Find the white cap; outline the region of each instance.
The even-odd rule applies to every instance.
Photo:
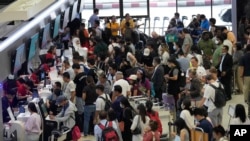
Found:
[[[143,55],[145,56],[149,56],[150,52],[150,49],[146,48],[145,47]]]
[[[133,74],[129,76],[128,79],[129,80],[136,80],[137,79],[137,75],[136,75]]]

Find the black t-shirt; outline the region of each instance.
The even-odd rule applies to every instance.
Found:
[[[250,53],[247,53],[241,58],[239,66],[243,66],[244,68],[244,70],[243,75],[246,76],[250,76],[250,63],[248,62],[250,59]]]
[[[91,105],[95,102],[98,97],[98,95],[96,93],[96,86],[94,85],[88,85],[83,89],[83,93],[86,93],[85,105]]]
[[[75,88],[76,94],[77,97],[82,97],[82,92],[84,88],[86,85],[86,79],[87,75],[83,72],[78,74],[75,76],[74,82],[76,85],[76,90]]]
[[[90,68],[87,75],[90,76],[92,76],[94,80],[94,81],[96,84],[98,80],[96,72],[97,68],[95,66],[94,68]]]

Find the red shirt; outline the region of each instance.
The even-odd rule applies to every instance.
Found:
[[[40,83],[39,82],[38,76],[34,73],[32,73],[30,77],[31,80],[36,84]]]
[[[88,49],[88,58],[94,59],[95,57],[94,51],[94,47],[93,46],[89,46]]]
[[[54,55],[51,53],[47,53],[45,57],[47,61],[49,59],[54,59]]]
[[[45,72],[49,72],[50,70],[50,68],[48,64],[43,64],[42,66]]]
[[[19,84],[17,90],[18,96],[26,96],[28,92],[28,91],[24,84]]]

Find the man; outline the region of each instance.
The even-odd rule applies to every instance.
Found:
[[[75,76],[74,70],[72,68],[69,61],[68,60],[64,60],[62,66],[61,74],[65,72],[68,72],[70,76],[70,79],[73,80]]]
[[[196,69],[196,72],[199,79],[204,79],[204,78],[206,75],[207,74],[205,68],[203,66],[199,66],[198,59],[196,57],[192,57],[190,61],[191,65],[191,68],[188,69],[186,73],[187,82],[189,82],[189,70],[192,69]]]
[[[102,29],[100,27],[100,22],[101,21],[97,20],[96,19],[95,24],[93,29],[95,30],[94,34],[95,32],[94,36],[96,37],[100,37],[98,38],[103,39],[102,34]]]
[[[151,79],[152,82],[154,86],[155,93],[155,95],[156,93],[155,98],[158,98],[160,102],[161,100],[162,102],[162,90],[164,83],[163,84],[164,80],[164,69],[162,65],[160,65],[161,63],[161,59],[158,57],[154,57],[153,62],[154,71],[152,76]]]
[[[178,54],[178,58],[177,61],[179,62],[180,66],[181,69],[184,74],[188,69],[190,64],[189,62],[190,60],[186,57],[185,57],[183,52],[181,50]]]
[[[5,95],[1,98],[2,102],[2,109],[3,123],[7,123],[11,120],[7,110],[8,107],[10,107],[12,111],[17,110],[18,110],[18,101],[16,95],[16,91],[8,89],[8,90],[5,91]]]
[[[111,94],[111,87],[112,89],[110,82],[107,80],[106,75],[105,73],[101,73],[99,76],[99,80],[96,85],[103,85],[104,87],[104,93],[107,94]]]
[[[235,36],[233,32],[229,31],[228,30],[225,26],[221,28],[221,31],[227,35],[227,39],[230,40],[233,45],[235,45],[237,41]]]
[[[203,56],[204,57],[205,57],[210,60],[213,54],[213,52],[215,48],[215,46],[212,40],[209,36],[210,36],[209,33],[210,32],[204,32],[203,31],[201,40],[199,40],[197,45],[199,49],[200,48],[201,49]]]
[[[113,85],[116,79],[115,80],[115,75],[117,71],[117,65],[115,63],[111,63],[113,64],[109,65],[107,77],[108,81],[111,83],[111,87],[113,87]]]
[[[200,107],[204,107],[203,106],[207,108],[208,116],[211,119],[214,126],[220,125],[222,124],[223,108],[220,108],[216,107],[214,103],[215,99],[215,89],[211,86],[210,85],[212,85],[218,88],[219,86],[223,87],[222,84],[221,84],[212,77],[212,75],[208,75],[206,78],[209,85],[205,86],[204,95],[200,103]],[[205,103],[206,105],[203,104]]]
[[[120,27],[119,23],[116,22],[116,17],[113,15],[111,19],[111,23],[107,25],[109,26],[108,27],[111,29],[111,33],[113,37],[117,36],[120,29]]]
[[[231,98],[232,82],[232,69],[233,63],[232,56],[228,53],[229,47],[225,45],[224,45],[222,49],[222,55],[221,60],[218,66],[217,65],[218,72],[219,70],[218,76],[225,89],[225,92],[227,96],[227,100],[231,100],[232,96]]]
[[[48,97],[46,101],[46,105],[50,112],[50,114],[56,115],[58,112],[59,107],[55,104],[56,102],[56,100],[61,94],[62,96],[61,83],[57,81],[53,86],[53,90],[52,94]]]
[[[121,32],[124,37],[125,31],[128,27],[129,28],[134,29],[134,24],[133,20],[128,13],[126,14],[125,15],[125,19],[122,20],[121,25]],[[127,25],[129,26],[126,26]]]
[[[94,80],[95,83],[97,83],[98,79],[96,72],[97,69],[95,65],[95,60],[93,59],[88,59],[87,63],[88,63],[89,70],[87,74],[88,76],[92,76]]]
[[[249,103],[249,99],[250,85],[250,62],[249,64],[250,56],[250,44],[248,44],[246,48],[246,52],[245,54],[240,61],[239,67],[240,65],[240,72],[239,70],[240,75],[242,78],[244,83],[243,86],[243,90],[244,98],[245,102]]]
[[[82,115],[83,114],[83,110],[84,102],[82,99],[82,93],[83,89],[86,85],[86,79],[87,75],[82,71],[79,64],[73,64],[72,67],[75,73],[75,77],[74,82],[76,86],[75,92],[76,94],[76,105],[78,112],[79,115]]]
[[[122,87],[119,85],[115,85],[117,86],[114,86],[113,94],[114,94],[116,98],[112,105],[112,108],[116,114],[116,116],[119,123],[122,119],[122,114],[123,110],[120,106],[120,103],[123,98],[125,98],[122,94]]]
[[[174,15],[174,18],[176,22],[176,26],[178,23],[178,22],[182,22],[180,18],[180,15],[177,11]]]
[[[196,108],[194,111],[194,115],[195,119],[200,123],[196,126],[202,128],[205,133],[208,133],[208,141],[211,141],[212,139],[212,133],[213,127],[211,123],[206,119],[206,112],[204,108]]]
[[[190,52],[191,48],[193,45],[193,41],[190,35],[190,33],[188,29],[185,28],[183,29],[181,35],[182,33],[182,38],[184,39],[182,47],[182,50],[185,56],[187,56]]]
[[[216,25],[216,19],[214,18],[210,18],[209,21],[210,27],[210,31],[215,37],[215,31],[216,27],[215,23]]]
[[[72,102],[67,99],[67,97],[66,97],[62,95],[63,96],[59,96],[56,101],[56,105],[58,105],[62,107],[62,108],[61,112],[57,115],[56,116],[50,115],[49,114],[50,119],[55,120],[59,123],[61,123],[62,122],[64,126],[65,126],[71,129],[71,131],[67,133],[67,140],[72,140],[72,128],[74,127],[75,123],[75,113],[77,110],[75,106]]]
[[[218,65],[221,55],[223,45],[224,39],[221,35],[217,35],[215,42],[216,46],[216,48],[212,56],[212,66],[214,67],[218,66]]]
[[[106,102],[105,100],[107,100],[111,101],[109,95],[104,93],[104,86],[102,85],[97,85],[96,88],[96,92],[98,95],[99,96],[96,100],[96,110],[94,120],[94,124],[99,123],[97,122],[98,120],[98,116],[100,112],[105,110],[105,106]]]
[[[98,18],[99,10],[100,9],[94,9],[94,13],[93,14],[89,19],[88,21],[90,25],[89,27],[91,28],[89,29],[94,28],[95,24],[95,21],[98,20],[99,22],[99,16]],[[90,30],[89,32],[91,32]]]
[[[71,80],[70,79],[70,74],[68,72],[64,72],[66,73],[63,73],[63,85],[62,87],[63,95],[69,99],[67,100],[69,100],[74,103],[75,103],[75,89],[76,87],[73,81]]]
[[[131,91],[129,83],[125,80],[124,79],[123,73],[119,71],[117,71],[115,76],[116,78],[116,80],[112,89],[113,93],[112,97],[112,101],[114,101],[116,97],[114,93],[114,88],[116,85],[120,85],[122,88],[122,94],[125,98],[126,97],[130,96],[131,92],[130,89]]]
[[[202,14],[201,16],[200,14],[201,23],[200,27],[202,31],[209,31],[209,25],[210,27],[209,22],[206,17],[206,16]]]

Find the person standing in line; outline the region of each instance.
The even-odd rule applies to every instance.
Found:
[[[99,15],[98,17],[99,11],[99,9],[94,9],[94,11],[93,16],[92,14],[88,21],[89,23],[89,27],[88,25],[89,29],[89,33],[90,32],[93,30],[91,29],[95,27],[95,21],[98,20],[99,22]]]

